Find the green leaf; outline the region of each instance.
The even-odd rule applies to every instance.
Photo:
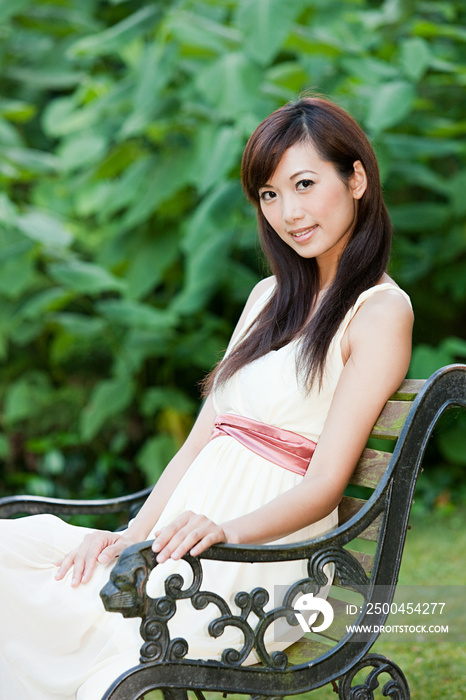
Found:
[[[44,111],[42,121],[44,131],[48,136],[57,137],[69,134],[73,137],[76,133],[81,132],[90,127],[98,121],[101,109],[101,106],[98,99],[95,99],[88,104],[82,106],[78,104],[75,96],[59,97],[49,103]]]
[[[50,475],[54,477],[63,474],[66,468],[66,462],[64,454],[59,450],[55,449],[50,451],[45,454],[42,460],[42,469],[45,474]]]
[[[136,456],[136,462],[145,474],[149,484],[155,483],[162,473],[165,467],[174,455],[176,451],[175,443],[172,437],[168,435],[161,435],[147,440]]]
[[[383,131],[388,128],[400,123],[411,111],[415,94],[413,87],[410,83],[403,81],[394,81],[385,84],[374,90],[370,103],[368,115],[366,121],[367,126],[372,132],[377,133]]]
[[[70,298],[70,293],[60,288],[49,288],[36,293],[23,303],[18,312],[20,317],[26,319],[30,319],[41,318],[43,315],[60,308],[68,303]]]
[[[134,200],[137,204],[140,198],[142,189],[147,181],[150,179],[157,162],[156,158],[148,156],[142,156],[129,165],[118,179],[112,183],[111,190],[106,202],[103,205],[100,212],[102,218],[109,217],[118,211],[123,209]]]
[[[402,134],[388,133],[384,135],[384,142],[389,146],[391,153],[393,159],[401,159],[404,161],[414,158],[424,158],[431,157],[438,158],[451,155],[460,154],[462,149],[459,141],[437,137],[422,136],[417,134]]]
[[[72,243],[73,237],[61,220],[48,214],[32,210],[16,218],[16,225],[23,234],[47,247],[56,248],[66,248]]]
[[[222,181],[239,158],[242,150],[241,136],[238,129],[227,126],[223,126],[214,131],[210,125],[199,131],[197,138],[197,151],[196,155],[197,165],[196,171],[199,184],[199,191],[204,192],[212,186]]]
[[[83,294],[98,294],[105,291],[123,291],[125,287],[124,281],[116,277],[105,269],[93,263],[86,262],[74,259],[65,262],[52,264],[48,266],[48,272],[53,279],[64,287]]]
[[[169,407],[181,413],[190,413],[196,410],[196,406],[195,402],[188,398],[185,393],[177,389],[160,387],[152,387],[145,393],[141,409],[144,416],[152,416],[161,409]]]
[[[12,425],[32,417],[43,411],[48,402],[50,397],[51,389],[49,378],[44,373],[33,371],[25,376],[10,384],[6,391],[4,405],[3,419],[6,425]]]
[[[465,194],[466,190],[466,168],[452,178],[449,184],[455,213],[461,216],[466,215],[466,198]]]
[[[14,203],[10,200],[4,192],[0,192],[0,220],[5,226],[11,227],[16,219],[17,215],[17,208]],[[0,250],[2,250],[4,244],[4,240],[2,240],[2,235],[6,234],[4,229],[2,232],[0,228]]]
[[[34,260],[28,255],[19,255],[9,257],[0,261],[0,291],[8,298],[14,299],[19,297],[31,287],[36,280],[36,274]]]
[[[293,2],[285,2],[281,0],[240,0],[235,20],[238,27],[242,32],[245,38],[244,45],[247,54],[261,65],[267,65],[276,56],[289,33],[293,24],[301,12],[305,4],[299,0],[293,0]]]
[[[455,337],[450,337],[445,339],[442,343],[442,347],[454,358],[466,358],[466,340],[461,338]]]
[[[344,68],[353,79],[358,78],[364,85],[371,84],[379,85],[383,81],[395,80],[399,75],[399,71],[398,67],[387,61],[383,61],[379,59],[369,56],[358,57],[350,56],[342,59],[342,64]]]
[[[407,77],[418,82],[430,64],[431,56],[431,52],[426,41],[419,37],[415,37],[404,40],[401,45],[401,64]]]
[[[0,144],[4,144],[8,146],[22,147],[22,140],[17,130],[10,123],[6,121],[2,118],[0,118]],[[1,159],[0,162],[1,165]]]
[[[451,354],[443,345],[436,348],[425,344],[420,344],[414,348],[410,367],[409,376],[418,379],[430,377],[436,370],[453,362],[453,358]]]
[[[126,378],[124,379],[117,379],[105,380],[99,383],[93,390],[91,394],[90,401],[81,414],[80,427],[82,439],[86,442],[90,441],[101,429],[109,419],[117,415],[126,409],[132,400],[134,389],[132,383]]]
[[[81,338],[94,336],[105,333],[106,327],[106,323],[100,318],[89,316],[83,314],[62,312],[58,313],[49,314],[47,320],[57,324],[71,335]]]
[[[128,262],[128,269],[125,277],[127,284],[127,296],[132,299],[138,299],[149,293],[162,279],[167,268],[174,263],[178,256],[180,244],[178,238],[170,232],[161,232],[156,236],[146,237],[138,245],[135,253]]]
[[[69,171],[79,168],[83,168],[96,161],[101,159],[108,146],[108,139],[105,137],[96,133],[88,132],[84,132],[73,135],[63,142],[58,150],[58,154],[61,161],[62,170]]]
[[[198,55],[220,54],[237,47],[241,40],[240,32],[224,23],[217,22],[210,18],[197,13],[178,9],[168,17],[168,29],[173,35],[180,47],[183,55]]]
[[[20,100],[3,100],[0,104],[0,115],[8,120],[19,123],[24,123],[29,121],[37,114],[37,108],[34,104]]]
[[[406,230],[424,230],[430,232],[440,230],[448,220],[449,214],[449,208],[446,204],[423,202],[415,203],[392,205],[390,208],[390,213],[395,229]]]
[[[99,182],[91,181],[86,181],[81,189],[76,192],[75,205],[75,211],[78,215],[86,218],[93,215],[97,215],[99,219],[103,219],[102,213],[105,206],[109,200],[113,199],[112,195],[114,191],[113,183],[107,179]]]
[[[466,418],[464,413],[458,415],[456,421],[451,425],[449,425],[438,431],[437,439],[441,451],[444,457],[452,463],[464,466],[466,463]]]
[[[271,105],[261,96],[260,87],[262,80],[262,70],[254,64],[243,54],[239,52],[232,52],[226,54],[216,61],[208,63],[204,69],[198,72],[195,82],[196,86],[207,103],[214,107],[218,114],[229,120],[232,114],[238,115],[243,114],[258,114],[259,118],[264,118]]]
[[[10,442],[7,436],[3,434],[0,434],[0,459],[5,460],[10,459],[11,453]]]
[[[224,223],[238,208],[243,198],[241,190],[237,182],[226,181],[214,189],[198,208],[193,218],[187,224],[187,232],[183,240],[183,249],[187,257],[185,281],[182,291],[174,300],[171,308],[175,311],[185,314],[192,313],[203,305],[219,284],[226,272],[226,262],[230,249],[232,239],[236,232],[234,228],[226,228]]]
[[[154,159],[152,167],[148,171],[147,180],[151,183],[151,187],[145,187],[134,200],[133,206],[129,207],[120,221],[120,226],[123,231],[132,228],[144,221],[163,203],[172,197],[193,180],[192,151],[188,145],[184,144],[177,148],[167,148],[158,161]]]
[[[202,202],[197,208],[193,216],[186,224],[186,232],[182,244],[183,251],[188,254],[194,253],[204,244],[208,244],[213,238],[221,240],[222,234],[227,235],[221,226],[223,220],[235,211],[242,201],[244,196],[238,182],[234,181],[223,181],[204,198]]]
[[[300,63],[296,61],[287,61],[271,66],[267,72],[267,80],[274,84],[281,86],[293,93],[293,98],[303,90],[308,83],[309,78],[308,73]]]
[[[90,57],[104,55],[121,51],[127,44],[139,35],[142,29],[146,30],[151,27],[159,11],[157,7],[152,5],[147,5],[123,20],[99,33],[95,33],[80,39],[69,46],[68,53],[69,58]]]
[[[46,67],[28,68],[17,67],[11,68],[8,72],[8,77],[20,83],[25,83],[27,87],[40,88],[50,90],[54,90],[71,89],[78,85],[85,77],[85,73],[80,71],[64,70],[59,67],[51,66]]]
[[[33,0],[15,0],[15,2],[11,2],[11,0],[0,0],[0,23],[5,23],[7,19],[14,15],[20,14],[28,5],[32,4]]]
[[[107,300],[98,303],[96,306],[97,310],[110,321],[114,323],[132,328],[140,328],[158,331],[170,328],[176,323],[176,315],[170,311],[157,309],[149,305],[127,300]]]
[[[2,152],[3,157],[16,165],[21,170],[34,174],[41,174],[58,171],[59,166],[59,159],[55,156],[45,152],[34,149],[19,148],[13,147],[11,148],[4,148]]]

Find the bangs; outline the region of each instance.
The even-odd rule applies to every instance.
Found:
[[[242,184],[247,197],[253,203],[257,205],[259,201],[259,189],[267,183],[275,171],[285,151],[298,142],[308,139],[312,141],[303,115],[285,107],[271,115],[262,123],[250,138],[244,152],[242,162]]]

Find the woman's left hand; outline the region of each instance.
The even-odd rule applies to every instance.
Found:
[[[152,546],[153,551],[159,554],[156,558],[158,563],[162,563],[170,558],[176,560],[180,559],[185,554],[189,552],[192,556],[196,556],[215,543],[227,542],[227,536],[223,528],[215,523],[204,515],[194,513],[190,511],[185,511],[170,524],[154,533],[156,539]]]

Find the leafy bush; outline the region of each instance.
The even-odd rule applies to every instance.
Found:
[[[466,7],[461,1],[293,0],[160,0],[156,3],[133,0],[0,0],[0,292],[3,300],[0,309],[0,483],[3,490],[65,495],[115,494],[154,481],[189,429],[199,405],[195,384],[220,355],[250,288],[264,271],[257,252],[254,217],[238,185],[240,156],[249,133],[270,111],[310,88],[331,96],[356,117],[375,143],[396,234],[392,272],[412,296],[417,317],[414,368],[439,366],[447,358],[464,357],[464,303],[466,296],[464,61]]]

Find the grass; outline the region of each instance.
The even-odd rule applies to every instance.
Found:
[[[444,585],[466,585],[465,555],[466,551],[466,508],[449,514],[439,512],[414,514],[411,518],[399,579],[399,585],[421,586],[418,599],[422,601],[422,586],[435,582]],[[413,700],[431,700],[435,698],[446,698],[450,700],[462,700],[465,696],[463,675],[466,671],[466,630],[463,642],[447,642],[431,637],[423,641],[386,641],[381,635],[371,651],[384,655],[399,665],[407,678]],[[292,696],[295,700],[336,700],[337,696],[329,685],[309,693]],[[145,695],[145,700],[160,700],[162,694],[158,691]],[[209,698],[221,699],[221,694],[207,694]],[[227,695],[232,700],[246,697]],[[374,698],[383,698],[379,689]],[[466,609],[466,591],[465,587],[464,605]]]

